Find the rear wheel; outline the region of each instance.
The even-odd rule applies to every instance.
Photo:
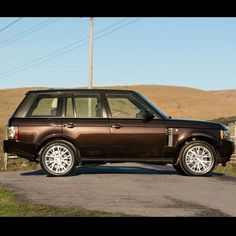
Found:
[[[182,175],[186,175],[186,174],[183,170],[179,164],[173,164],[174,169],[176,170],[178,174]]]
[[[53,141],[46,145],[43,149],[40,156],[40,164],[43,170],[46,172],[48,176],[67,176],[72,174],[76,166],[77,161],[76,158],[76,153],[73,146],[69,143],[64,141]]]
[[[184,146],[180,153],[179,162],[182,169],[187,175],[198,176],[203,176],[208,175],[212,172],[215,167],[216,163],[216,153],[213,147],[209,144],[205,142],[201,141],[192,141]]]

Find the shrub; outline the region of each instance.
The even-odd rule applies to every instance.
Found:
[[[236,122],[236,116],[233,116],[229,117],[223,117],[215,119],[212,120],[212,121],[221,123],[227,125],[232,122]]]

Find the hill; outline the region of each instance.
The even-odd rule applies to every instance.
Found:
[[[235,102],[236,102],[236,89],[230,89],[226,90],[222,90],[208,91],[213,94],[220,95],[226,98],[229,98]]]
[[[236,89],[233,96],[228,94],[232,93],[221,91],[206,91],[192,88],[172,86],[148,85],[137,85],[133,86],[120,86],[110,87],[108,88],[125,89],[130,89],[139,91],[159,106],[165,112],[173,117],[180,118],[201,119],[206,120],[215,119],[221,117],[227,117],[236,115],[236,111],[234,108],[236,104]],[[0,110],[1,114],[0,119],[0,126],[4,126],[7,122],[8,119],[21,101],[28,90],[37,89],[40,88],[18,88],[14,89],[4,89],[0,90]]]
[[[113,88],[129,89],[133,89],[141,92],[147,97],[160,107],[160,108],[173,117],[180,118],[200,119],[207,120],[215,119],[221,117],[227,117],[236,115],[236,111],[234,108],[236,104],[236,100],[222,95],[223,94],[215,94],[210,91],[205,91],[203,90],[185,87],[171,86],[149,85],[143,85],[141,86],[127,86],[115,87]]]
[[[6,124],[8,119],[15,110],[16,108],[24,97],[25,93],[29,90],[36,89],[38,88],[18,88],[14,89],[1,89],[0,92],[0,126],[2,127]]]

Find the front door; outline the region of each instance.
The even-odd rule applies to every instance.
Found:
[[[143,103],[142,103],[132,95],[128,94],[121,94],[107,93],[106,96],[110,114],[109,123],[110,123],[111,139],[111,147],[110,152],[111,158],[118,158],[137,160],[143,159],[151,161],[163,156],[163,153],[165,142],[166,137],[164,125],[162,120],[156,117],[150,120],[146,120],[140,117],[140,112],[143,110],[148,110]]]
[[[62,123],[62,128],[63,136],[76,142],[82,159],[99,159],[109,156],[109,152],[108,148],[110,144],[110,133],[109,124],[105,114],[103,111],[100,94],[98,93],[87,93],[81,92],[70,96],[68,95],[65,102],[65,114]]]

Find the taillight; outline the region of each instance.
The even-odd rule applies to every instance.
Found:
[[[19,130],[17,126],[12,126],[8,127],[8,139],[13,139],[17,141],[19,140]]]

